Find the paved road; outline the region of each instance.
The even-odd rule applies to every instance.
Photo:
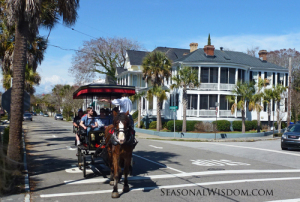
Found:
[[[121,194],[121,201],[273,201],[300,198],[298,186],[300,182],[300,151],[280,151],[280,140],[249,142],[181,142],[139,139],[139,143],[134,151],[134,168],[133,175],[130,179],[130,193]],[[112,188],[108,183],[107,178],[110,171],[102,164],[91,167],[88,172],[88,178],[84,179],[82,172],[77,167],[76,147],[74,145],[74,136],[72,132],[72,123],[63,121],[56,121],[52,118],[36,116],[33,121],[24,123],[27,130],[26,138],[31,186],[31,201],[112,201],[111,196]],[[122,190],[122,181],[118,187]],[[96,162],[101,163],[101,159]]]

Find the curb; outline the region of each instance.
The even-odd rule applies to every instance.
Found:
[[[26,153],[25,140],[25,134],[24,130],[22,134],[23,150],[23,156],[24,154],[23,159],[24,166],[25,178],[25,193],[26,191],[24,201],[26,202],[30,202],[30,188],[29,179],[27,165]]]

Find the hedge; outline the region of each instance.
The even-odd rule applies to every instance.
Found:
[[[252,120],[252,129],[255,130],[257,129],[257,120]]]
[[[181,120],[175,120],[175,127],[175,131],[182,131],[182,125],[183,121]],[[174,132],[174,121],[172,120],[171,120],[167,122],[167,129],[173,132]]]
[[[231,123],[229,121],[225,120],[219,120],[217,121],[213,121],[214,126],[216,123],[217,125],[217,130],[220,131],[230,131],[230,129]]]
[[[149,129],[156,129],[157,123],[157,121],[152,121],[149,125]]]
[[[195,126],[198,122],[202,122],[200,121],[186,121],[186,131],[195,131]]]
[[[233,121],[232,124],[233,130],[236,131],[242,131],[242,121]],[[252,121],[245,121],[245,131],[247,131],[252,130],[253,126],[253,125]]]
[[[138,117],[138,110],[137,110],[132,114],[132,118],[135,119]]]

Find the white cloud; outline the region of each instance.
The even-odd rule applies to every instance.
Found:
[[[235,51],[246,52],[247,48],[250,49],[258,46],[260,50],[264,49],[268,51],[276,50],[281,49],[295,48],[296,50],[300,51],[300,33],[288,33],[290,34],[276,35],[239,35],[219,36],[215,36],[211,33],[211,42],[217,50],[221,47]],[[207,36],[201,36],[190,39],[182,41],[179,45],[182,47],[187,48],[191,42],[195,42],[199,44],[198,48],[203,48],[207,43]]]

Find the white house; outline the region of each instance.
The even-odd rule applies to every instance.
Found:
[[[248,81],[253,80],[257,82],[258,78],[267,78],[270,82],[266,88],[271,88],[275,85],[282,84],[287,87],[288,81],[288,69],[268,62],[267,59],[267,51],[263,50],[259,51],[259,58],[253,57],[242,52],[230,51],[225,51],[221,46],[220,50],[215,50],[214,46],[207,46],[198,49],[198,43],[190,43],[190,49],[179,49],[175,48],[159,47],[155,49],[164,52],[173,61],[172,70],[172,75],[177,75],[177,69],[185,66],[189,66],[196,70],[201,84],[199,88],[188,89],[188,97],[187,120],[213,121],[217,119],[220,120],[241,120],[241,111],[235,111],[232,115],[226,96],[233,95],[231,92],[238,80]],[[136,86],[136,91],[147,90],[148,85],[142,78],[142,60],[148,52],[142,51],[132,51],[127,51],[125,68],[117,68],[116,75],[118,79],[118,84]],[[175,113],[176,119],[181,120],[183,115],[182,98],[182,89],[178,89],[170,92],[168,100],[163,103],[161,112],[164,119],[174,119],[174,112],[169,110],[169,106],[178,106],[177,112]],[[156,116],[156,97],[151,100],[142,99],[142,116]],[[284,99],[280,104],[280,118],[286,122],[287,99]],[[257,120],[257,113],[254,111],[250,112],[246,111],[246,120]],[[260,115],[261,122],[268,121],[267,108],[266,105]],[[272,102],[272,110],[271,121],[273,121],[273,113],[276,122],[276,103]],[[172,81],[170,79],[166,82],[166,87],[170,87]],[[218,109],[216,114],[215,104],[218,103]],[[133,109],[136,110],[137,106],[135,102]]]

